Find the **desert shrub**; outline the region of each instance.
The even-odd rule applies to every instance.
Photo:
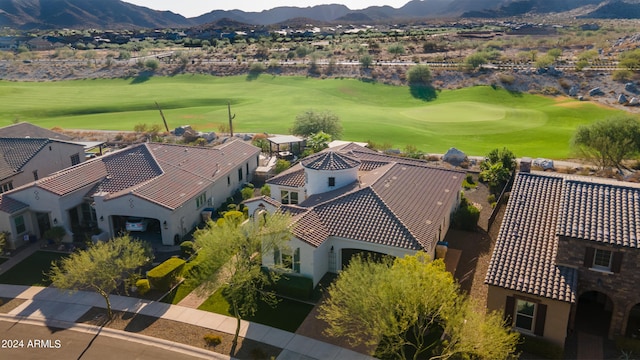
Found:
[[[453,218],[452,225],[456,228],[464,230],[472,231],[476,230],[478,221],[480,216],[480,210],[470,203],[462,193],[460,205],[456,211]]]
[[[55,226],[45,231],[43,235],[45,239],[48,239],[53,240],[57,243],[61,242],[63,237],[66,235],[66,231],[64,227],[59,226]]]
[[[149,59],[144,62],[144,66],[149,69],[149,70],[154,71],[158,69],[160,65],[159,61],[156,59]]]
[[[471,174],[467,174],[465,178],[466,182],[470,184],[474,184],[473,175]]]
[[[278,159],[275,166],[274,172],[277,174],[287,169],[291,166],[291,163],[289,161],[282,159]]]
[[[496,202],[496,198],[495,194],[491,194],[487,197],[487,201],[490,203],[492,203]]]
[[[623,70],[617,70],[613,72],[612,77],[613,80],[623,82],[631,81],[633,78],[633,73],[631,70],[625,69],[621,69]]]
[[[203,338],[207,345],[208,346],[214,347],[220,344],[221,344],[222,340],[221,336],[209,333],[204,335]]]
[[[184,241],[180,244],[181,256],[184,258],[188,258],[195,253],[195,246],[193,242],[191,241]]]
[[[249,198],[253,197],[254,191],[254,189],[249,187],[246,187],[241,190],[242,199],[245,200],[249,199]]]
[[[560,78],[558,81],[558,85],[559,83],[560,87],[566,90],[570,89],[571,87],[571,83],[567,80],[563,78]]]
[[[185,260],[178,258],[171,258],[148,271],[147,275],[151,288],[165,291],[170,289],[172,285],[181,274],[185,264]]]
[[[517,349],[524,352],[539,356],[543,358],[550,359],[563,359],[564,355],[563,348],[544,339],[537,337],[522,335],[523,341],[517,345]]]
[[[140,279],[136,281],[135,285],[139,294],[142,295],[143,295],[150,291],[150,283],[148,279]]]
[[[269,185],[265,184],[265,185],[261,187],[260,191],[261,195],[266,196],[271,196],[271,190]]]
[[[510,85],[514,83],[515,81],[515,77],[513,76],[514,75],[501,73],[501,74],[498,75],[499,81],[504,84]]]

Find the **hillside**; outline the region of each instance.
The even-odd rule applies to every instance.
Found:
[[[286,24],[291,19],[306,19],[323,22],[348,22],[395,21],[411,19],[463,17],[481,17],[485,18],[517,16],[529,13],[560,13],[598,4],[603,0],[569,0],[559,1],[537,0],[411,0],[398,9],[388,6],[372,6],[365,9],[353,10],[343,5],[336,4],[307,7],[279,7],[259,12],[247,12],[239,10],[217,10],[192,18],[187,18],[169,11],[160,11],[115,0],[0,0],[0,25],[26,30],[35,29],[58,29],[62,28],[91,29],[180,28],[202,25],[226,19],[245,24],[258,25]],[[635,0],[610,0],[588,17],[603,18],[640,18],[640,5]]]

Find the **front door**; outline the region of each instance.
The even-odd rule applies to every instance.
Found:
[[[48,230],[51,228],[50,219],[49,213],[42,213],[38,212],[40,213],[36,213],[37,225],[38,223],[39,238],[42,238],[43,234]]]

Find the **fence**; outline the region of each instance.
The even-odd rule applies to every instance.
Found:
[[[514,169],[509,180],[502,190],[502,191],[492,212],[488,221],[487,231],[491,231],[490,230],[502,206],[507,202],[508,198],[507,193],[511,191],[515,177],[516,173]]]

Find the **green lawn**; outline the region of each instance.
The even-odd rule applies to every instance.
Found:
[[[355,141],[373,140],[378,143],[389,143],[399,148],[411,143],[424,152],[444,152],[453,146],[471,154],[481,155],[496,147],[508,146],[518,156],[546,157],[558,159],[570,157],[569,141],[576,127],[620,112],[577,100],[510,93],[504,89],[482,86],[439,92],[436,101],[426,102],[411,97],[408,87],[363,82],[353,79],[309,79],[302,77],[279,77],[264,75],[250,82],[244,77],[218,77],[199,75],[181,75],[173,77],[152,77],[145,81],[133,79],[86,80],[51,82],[14,82],[0,81],[0,126],[7,125],[16,120],[27,121],[48,128],[130,130],[138,123],[162,123],[154,102],[160,103],[171,128],[188,123],[200,130],[217,131],[219,125],[227,122],[227,100],[232,102],[232,112],[236,114],[234,129],[238,132],[287,133],[297,114],[309,109],[332,111],[340,117],[344,128],[344,138]]]
[[[0,257],[0,264],[1,264],[7,261],[8,259],[9,258],[4,258]]]
[[[16,265],[6,272],[0,275],[0,283],[7,284],[21,285],[38,286],[47,286],[51,283],[48,278],[46,278],[44,274],[49,271],[51,262],[58,260],[66,256],[66,254],[43,251],[38,251],[28,257]]]
[[[313,308],[313,305],[311,305],[287,299],[281,299],[277,306],[273,308],[261,301],[255,316],[243,319],[249,321],[259,323],[294,333],[306,317]],[[201,305],[198,309],[217,313],[228,316],[233,316],[229,311],[229,305],[223,297],[219,289]]]

